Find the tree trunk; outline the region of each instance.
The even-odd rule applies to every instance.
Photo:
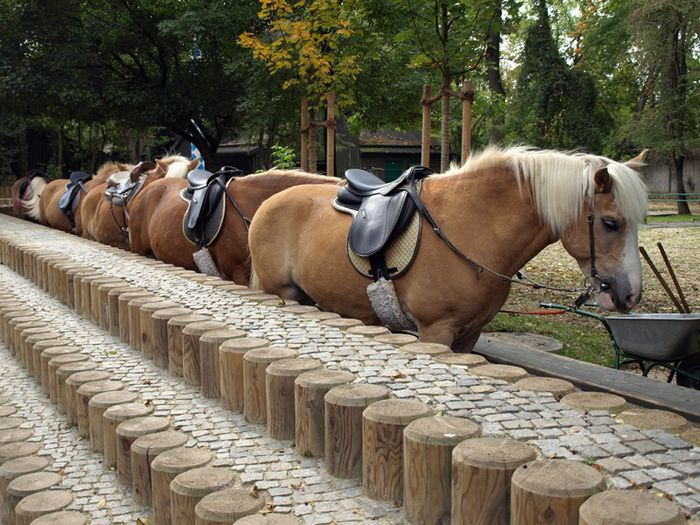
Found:
[[[443,173],[449,169],[450,137],[449,129],[450,119],[450,98],[447,91],[449,88],[449,83],[443,85],[443,95],[441,101],[442,114],[441,123],[441,171]]]
[[[501,21],[502,13],[500,0],[497,0],[492,22],[489,28],[487,36],[487,44],[485,57],[487,65],[487,74],[489,89],[496,98],[505,98],[505,90],[503,86],[500,71],[500,61]],[[504,114],[498,112],[493,116],[491,124],[490,143],[498,143],[502,140],[503,134],[503,130],[505,123]]]
[[[684,183],[684,166],[685,156],[682,152],[679,156],[674,153],[672,161],[672,168],[674,172],[673,176],[676,182],[676,193],[678,193],[677,208],[678,214],[687,215],[691,213],[687,199],[687,195]]]

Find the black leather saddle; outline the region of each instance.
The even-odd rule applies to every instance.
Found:
[[[358,210],[349,231],[348,242],[350,249],[359,256],[371,258],[385,251],[390,242],[405,230],[416,210],[414,198],[418,199],[416,183],[432,173],[431,169],[420,166],[415,166],[410,168],[394,181],[386,183],[371,173],[363,170],[353,169],[346,171],[347,186],[341,187],[337,196],[338,203]],[[409,194],[413,191],[414,197]]]
[[[188,186],[180,195],[189,204],[187,212],[184,218],[183,229],[189,239],[201,246],[206,245],[213,241],[206,231],[212,231],[212,227],[208,223],[222,221],[225,204],[222,199],[226,190],[226,186],[232,178],[243,176],[243,172],[236,168],[226,166],[215,173],[204,170],[194,170],[189,172],[187,176]],[[214,228],[217,234],[219,229]]]
[[[66,190],[60,198],[58,205],[61,210],[69,219],[74,227],[74,212],[80,200],[80,191],[87,191],[84,186],[85,183],[92,179],[92,175],[81,171],[71,172],[69,178],[69,182],[66,186]]]

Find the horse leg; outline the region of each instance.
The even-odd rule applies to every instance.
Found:
[[[455,340],[452,347],[455,352],[462,353],[471,353],[475,345],[481,334],[481,329],[477,329],[479,330],[466,332],[459,335]]]
[[[448,320],[443,320],[427,325],[419,325],[419,338],[421,342],[426,342],[443,344],[451,347],[456,337],[456,332],[453,324]]]

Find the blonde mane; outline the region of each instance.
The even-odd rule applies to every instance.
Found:
[[[166,174],[164,178],[178,178],[182,179],[186,178],[188,171],[188,167],[191,159],[181,155],[172,155],[161,158],[160,161],[168,166]]]
[[[585,201],[593,197],[595,189],[593,178],[598,169],[605,167],[613,180],[613,195],[618,208],[628,222],[635,224],[642,223],[646,215],[648,194],[647,189],[638,172],[626,165],[601,156],[579,153],[569,153],[550,150],[539,150],[522,146],[505,149],[490,147],[478,154],[474,155],[461,167],[453,167],[442,176],[459,175],[483,169],[503,167],[510,169],[516,178],[519,188],[528,187],[530,196],[542,220],[551,227],[554,232],[559,232],[574,222],[580,215]]]

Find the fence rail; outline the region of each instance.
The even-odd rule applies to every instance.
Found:
[[[683,200],[690,202],[700,202],[700,193],[657,193],[649,192],[649,199],[653,201],[662,201],[677,202]],[[681,196],[685,196],[685,198],[680,198]]]

